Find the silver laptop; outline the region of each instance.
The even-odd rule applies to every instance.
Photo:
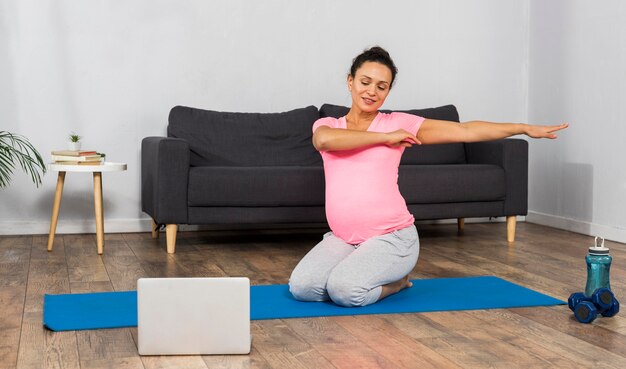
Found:
[[[249,354],[251,347],[250,322],[250,284],[248,278],[142,278],[137,281],[138,315],[138,351],[140,355],[237,354]]]

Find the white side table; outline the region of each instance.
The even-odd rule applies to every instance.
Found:
[[[102,172],[109,172],[124,171],[128,168],[126,163],[119,163],[105,162],[101,165],[65,165],[52,163],[47,167],[53,171],[58,171],[58,177],[51,220],[48,242],[48,251],[52,251],[53,243],[55,235],[65,176],[66,172],[88,172],[93,173],[94,185],[94,200],[95,208],[96,228],[97,250],[98,254],[102,254],[104,246],[104,220],[102,186]]]

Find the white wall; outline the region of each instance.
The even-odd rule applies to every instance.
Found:
[[[530,7],[529,120],[535,122],[569,122],[572,126],[558,141],[548,143],[541,141],[531,142],[530,150],[529,195],[529,214],[526,220],[593,235],[597,235],[626,243],[626,2],[619,0],[596,2],[563,0],[551,1],[531,0]]]
[[[525,121],[527,117],[528,82],[528,0],[433,1],[295,1],[291,0],[259,1],[157,1],[153,0],[119,1],[0,0],[0,129],[24,134],[47,156],[52,149],[64,148],[66,135],[72,130],[84,136],[84,147],[106,152],[108,160],[128,162],[128,172],[104,174],[106,232],[147,229],[147,216],[140,211],[140,144],[142,137],[165,134],[168,111],[178,104],[217,110],[274,112],[323,103],[350,104],[345,82],[351,59],[365,48],[379,43],[390,51],[400,70],[396,87],[387,102],[387,108],[419,108],[455,103],[463,120]],[[47,233],[57,173],[47,173],[43,186],[36,190],[26,175],[19,173],[9,188],[0,191],[0,234]],[[87,174],[67,174],[58,232],[93,232],[92,180]]]

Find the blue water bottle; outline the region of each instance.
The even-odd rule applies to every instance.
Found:
[[[591,296],[599,288],[606,288],[610,290],[610,277],[609,275],[612,258],[609,254],[609,249],[604,246],[604,238],[595,237],[595,245],[589,248],[586,256],[587,272],[587,279],[585,291],[585,296]]]

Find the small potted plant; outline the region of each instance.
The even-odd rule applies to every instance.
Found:
[[[82,137],[73,132],[69,135],[69,150],[78,151],[81,149],[81,143],[80,141]]]

